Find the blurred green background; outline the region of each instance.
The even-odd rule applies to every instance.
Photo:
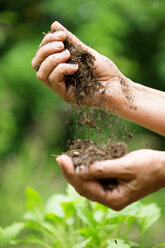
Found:
[[[94,48],[114,61],[123,74],[135,81],[144,85],[164,91],[165,87],[165,0],[140,0],[136,1],[128,0],[46,0],[1,0],[0,5],[0,225],[4,226],[20,219],[24,210],[24,194],[26,186],[30,186],[38,191],[47,199],[52,193],[64,190],[66,183],[51,153],[58,154],[66,150],[67,138],[72,139],[74,130],[69,128],[64,119],[66,104],[57,96],[37,80],[35,73],[31,67],[31,61],[43,36],[42,32],[47,32],[50,28],[51,23],[57,20],[69,29],[88,45]],[[165,150],[165,142],[164,138],[137,125],[127,122],[127,125],[135,131],[134,138],[128,143],[131,150],[142,148],[146,142],[151,149]],[[156,228],[158,241],[163,241],[163,221],[165,221],[165,213],[164,200],[165,190],[161,190],[145,198],[143,202],[150,202],[154,201],[161,207],[162,217]],[[70,121],[74,124],[74,118]]]

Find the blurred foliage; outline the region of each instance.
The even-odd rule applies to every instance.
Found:
[[[23,211],[24,191],[26,186],[33,186],[47,198],[53,193],[64,189],[65,182],[54,159],[51,155],[53,153],[58,154],[65,150],[68,137],[72,139],[74,135],[74,130],[70,128],[64,120],[66,104],[57,96],[37,80],[34,72],[31,67],[31,61],[40,42],[43,37],[42,32],[48,31],[52,22],[57,20],[78,36],[81,40],[113,60],[122,72],[136,82],[161,90],[165,90],[165,0],[140,0],[136,1],[126,0],[45,0],[21,0],[17,2],[12,0],[1,0],[0,7],[0,222],[1,226],[11,223],[12,220],[19,221],[20,215]],[[165,146],[164,138],[127,121],[128,128],[135,130],[134,139],[128,142],[130,150],[143,148],[146,142],[150,148],[163,150]],[[165,209],[163,209],[164,189],[142,200],[146,202],[151,202],[155,200],[162,209],[162,220],[165,219]],[[161,220],[158,229],[157,237],[161,236]],[[75,122],[74,118],[70,114],[73,127]]]
[[[0,227],[0,247],[4,247],[5,244],[6,248],[11,247],[34,247],[39,248],[43,247],[48,248],[93,248],[97,247],[104,248],[110,248],[114,247],[123,248],[152,248],[163,247],[165,243],[161,244],[153,243],[144,244],[148,231],[153,232],[152,228],[154,223],[160,218],[160,210],[155,203],[145,205],[139,202],[134,203],[118,213],[98,203],[92,202],[81,196],[69,185],[65,194],[58,193],[54,194],[48,199],[46,203],[40,195],[29,186],[26,190],[26,211],[20,223],[15,223],[4,228]],[[130,237],[131,229],[134,233],[134,237]]]

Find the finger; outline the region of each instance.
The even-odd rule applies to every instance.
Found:
[[[64,31],[60,30],[57,31],[52,33],[53,32],[48,32],[50,33],[46,34],[42,41],[40,45],[40,47],[48,43],[55,41],[61,41],[63,42],[66,38],[66,33]]]
[[[40,65],[43,61],[44,59],[45,61],[45,58],[54,53],[60,52],[64,49],[64,45],[63,42],[59,41],[55,41],[50,43],[49,43],[41,47],[37,52],[35,56],[32,61],[32,65],[33,69],[38,70],[38,69]]]
[[[121,194],[119,190],[116,189],[112,190],[107,190],[105,191],[101,185],[96,181],[92,181],[80,180],[77,179],[75,184],[75,181],[70,182],[74,187],[79,194],[89,199],[90,200],[100,203],[104,205],[117,211],[118,211],[124,208],[127,204],[124,197],[123,198],[123,194]]]
[[[68,182],[73,185],[73,186],[76,190],[81,196],[84,196],[93,201],[98,201],[103,198],[104,194],[104,191],[101,185],[96,181],[88,181],[80,179],[75,173],[75,169],[71,158],[65,155],[61,155],[63,156],[59,156],[56,160],[60,166],[60,168]]]
[[[58,29],[63,30],[66,32],[67,36],[72,43],[73,41],[73,43],[81,46],[81,47],[86,49],[87,50],[88,48],[85,44],[80,41],[77,37],[70,32],[63,26],[58,22],[56,21],[51,25],[51,29],[52,31],[55,30],[60,30]]]
[[[47,57],[42,63],[38,71],[37,72],[37,78],[45,84],[45,85],[50,86],[50,84],[48,80],[49,75],[50,75],[53,70],[58,64],[66,62],[70,57],[70,53],[69,50],[65,50],[60,53],[53,54]]]
[[[73,177],[75,173],[74,165],[73,164],[72,160],[69,156],[65,155],[60,155],[62,156],[58,156],[56,159],[57,163],[59,164],[60,168],[64,173],[64,174],[67,178],[69,177]]]
[[[91,178],[121,178],[131,176],[129,171],[128,168],[129,163],[125,157],[120,158],[111,160],[108,160],[97,162],[91,165],[88,169],[88,171],[82,167],[81,170],[78,171],[78,175],[82,177]]]
[[[57,94],[64,99],[65,99],[66,95],[65,96],[66,91],[66,87],[64,79],[65,74],[66,75],[71,75],[75,73],[78,69],[78,65],[76,64],[72,64],[62,63],[57,66],[56,67],[49,76],[48,79],[52,87]]]
[[[89,199],[90,200],[98,202],[117,211],[121,210],[122,209],[128,204],[126,195],[128,194],[125,186],[121,185],[112,190],[107,190],[105,191],[101,185],[96,181],[89,181],[80,179],[75,173],[75,169],[71,158],[65,155],[62,155],[56,159],[64,175],[67,180],[76,190],[80,195],[85,197]]]
[[[127,193],[128,195],[127,188],[122,185],[118,185],[117,187],[112,190],[106,190],[105,193],[102,203],[108,207],[112,208],[114,210],[119,211],[123,209],[124,207],[128,205],[128,198]]]
[[[76,190],[80,195],[85,197],[89,199],[89,200],[96,201],[100,203],[104,202],[103,201],[104,195],[104,190],[100,184],[98,182],[93,180],[93,181],[82,180],[80,179],[76,176],[76,184],[74,181],[74,186]]]

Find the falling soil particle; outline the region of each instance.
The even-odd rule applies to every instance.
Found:
[[[121,142],[119,143],[113,143],[108,140],[106,144],[101,146],[94,142],[87,139],[83,140],[79,139],[73,141],[73,144],[70,145],[69,149],[66,153],[67,155],[71,157],[76,171],[82,168],[82,166],[91,167],[94,162],[98,161],[109,160],[119,158],[124,155],[126,154],[126,144]],[[109,178],[107,179],[100,179],[99,181],[104,188],[105,189],[112,189],[118,184],[117,179],[113,178]]]

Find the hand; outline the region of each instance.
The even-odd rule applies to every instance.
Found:
[[[108,99],[113,97],[115,102],[116,98],[119,103],[121,99],[118,99],[119,95],[119,90],[117,90],[115,85],[120,84],[120,81],[123,76],[113,62],[104,56],[100,54],[93,49],[89,47],[84,44],[76,37],[65,28],[58,22],[54,22],[51,27],[52,30],[58,30],[53,33],[49,33],[45,36],[40,45],[35,56],[32,61],[32,66],[37,72],[37,78],[61,97],[65,101],[71,103],[75,103],[74,87],[70,85],[66,91],[65,78],[64,80],[65,75],[70,75],[75,73],[78,69],[78,65],[74,65],[66,63],[70,57],[70,53],[67,49],[66,51],[63,43],[67,36],[71,42],[82,47],[84,49],[95,56],[96,60],[95,62],[96,74],[97,80],[107,89],[110,85],[110,89],[106,95],[106,91],[101,97],[103,98],[101,100],[104,101],[103,99],[104,97],[106,102],[107,101],[106,97],[108,96]],[[94,98],[91,102],[91,107],[100,107],[100,96],[99,97],[97,91]],[[110,97],[109,92],[112,92]],[[86,105],[86,103],[83,104]]]
[[[145,196],[154,192],[165,186],[165,152],[162,152],[150,150],[138,150],[128,154],[121,158],[116,159],[97,162],[90,166],[88,170],[79,170],[79,174],[75,174],[75,170],[71,158],[65,155],[62,155],[57,158],[57,162],[58,162],[63,173],[68,182],[73,185],[73,186],[80,195],[84,196],[93,201],[96,201],[118,211],[122,209],[133,202],[137,201]],[[97,180],[104,178],[118,178],[118,185],[114,189],[110,190],[104,190],[103,188]]]

